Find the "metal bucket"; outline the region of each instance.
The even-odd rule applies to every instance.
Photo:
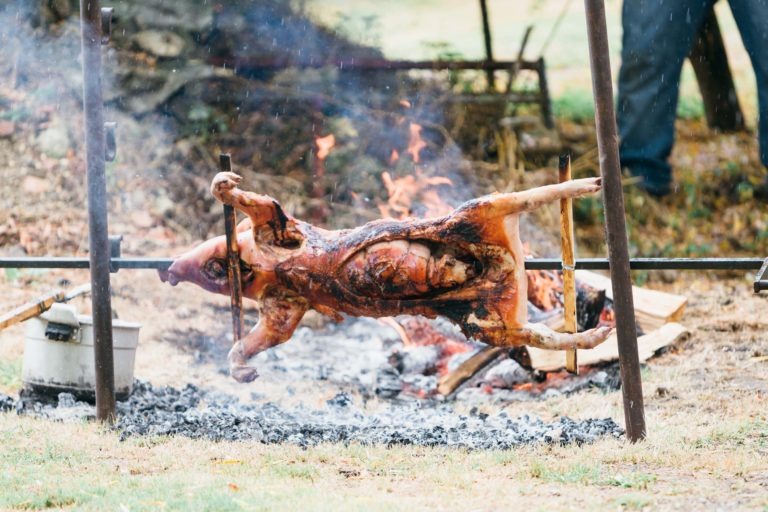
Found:
[[[78,314],[72,305],[56,303],[45,313],[28,321],[26,325],[22,377],[24,387],[34,392],[54,396],[61,392],[69,392],[80,398],[93,400],[95,393],[95,371],[92,317]],[[113,320],[113,339],[115,390],[117,398],[121,399],[130,395],[134,379],[135,352],[138,344],[140,324]]]

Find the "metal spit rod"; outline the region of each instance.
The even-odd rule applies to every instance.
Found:
[[[634,258],[629,260],[631,270],[744,270],[760,270],[765,261],[761,258]],[[32,268],[89,269],[89,259],[84,257],[0,257],[0,268]],[[116,269],[150,269],[165,270],[174,262],[173,258],[118,257],[110,259],[110,264]],[[562,270],[561,259],[551,258],[537,258],[525,260],[525,269],[530,270]],[[605,258],[584,258],[575,260],[575,268],[586,270],[610,270],[610,261]]]

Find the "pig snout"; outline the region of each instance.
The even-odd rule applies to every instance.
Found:
[[[162,282],[168,282],[172,286],[176,286],[181,280],[175,271],[174,267],[177,263],[175,261],[168,269],[164,270],[158,270],[158,274]]]

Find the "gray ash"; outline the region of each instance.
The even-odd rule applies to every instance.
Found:
[[[350,394],[342,393],[327,401],[326,408],[310,409],[302,406],[291,408],[271,403],[242,404],[232,397],[204,391],[189,384],[181,390],[169,387],[157,388],[148,383],[138,382],[131,397],[118,406],[119,416],[115,428],[120,431],[122,439],[139,435],[176,435],[214,440],[255,440],[265,443],[289,443],[307,447],[327,442],[390,446],[395,445],[449,446],[472,449],[503,449],[530,443],[578,443],[591,442],[602,436],[620,437],[623,430],[611,419],[592,419],[580,421],[562,418],[550,423],[526,415],[516,419],[510,418],[504,411],[491,415],[459,415],[447,404],[427,404],[417,401],[396,401],[374,414],[367,414]]]
[[[392,446],[397,445],[441,446],[469,449],[505,449],[527,444],[546,443],[550,444],[589,443],[603,436],[618,437],[624,435],[622,430],[611,418],[576,421],[563,417],[549,423],[527,415],[514,419],[503,411],[489,415],[472,411],[467,415],[457,414],[449,404],[396,400],[374,414],[367,414],[354,397],[346,393],[337,395],[322,409],[309,409],[302,406],[290,408],[271,403],[243,404],[233,397],[203,390],[190,384],[183,388],[155,387],[145,382],[137,382],[129,399],[118,403],[118,418],[114,426],[122,440],[134,436],[176,435],[201,439],[234,441],[255,440],[264,443],[287,443],[307,447],[326,442]],[[16,403],[18,413],[64,421],[93,417],[93,407],[62,392],[57,403],[33,403],[27,397],[22,404]]]
[[[13,410],[15,406],[15,400],[9,396],[0,393],[0,412],[7,412]]]

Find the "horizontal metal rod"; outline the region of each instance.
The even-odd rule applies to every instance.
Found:
[[[212,65],[232,67],[236,69],[259,70],[280,70],[288,68],[317,68],[334,67],[341,71],[361,71],[404,70],[504,70],[521,69],[538,71],[540,64],[536,61],[519,61],[463,60],[437,60],[419,61],[376,59],[348,59],[326,60],[295,62],[285,59],[254,57],[211,57],[208,61]]]
[[[632,258],[629,267],[633,270],[758,270],[763,262],[763,258]],[[529,270],[561,270],[561,261],[557,259],[545,259],[530,259],[525,261],[525,267]],[[596,258],[592,259],[577,259],[574,268],[588,270],[606,270],[610,268],[608,259],[603,258]]]
[[[763,258],[636,258],[630,260],[630,268],[634,270],[759,270],[764,262]],[[82,257],[19,257],[15,258],[0,258],[0,268],[64,268],[85,269],[89,268],[89,259]],[[167,269],[174,260],[170,258],[111,258],[111,263],[122,269]],[[525,267],[529,270],[559,270],[563,267],[560,259],[539,258],[525,260]],[[610,269],[608,260],[604,258],[576,259],[575,269],[594,270],[606,270]]]
[[[0,268],[51,268],[74,269],[88,269],[90,265],[89,259],[82,257],[20,257],[18,258],[0,258]],[[110,263],[121,269],[166,269],[171,265],[174,260],[170,258],[111,258]]]

